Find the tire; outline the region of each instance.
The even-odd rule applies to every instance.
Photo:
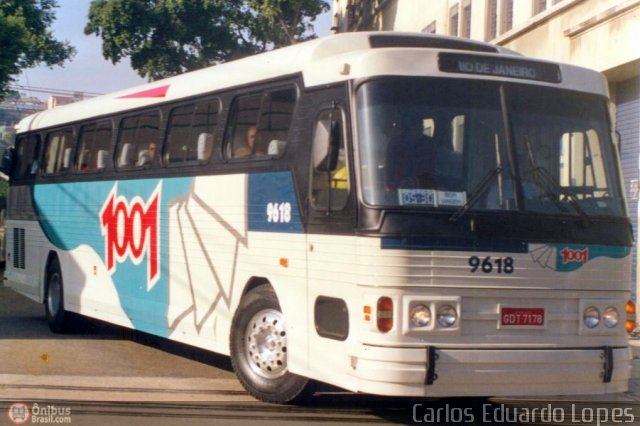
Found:
[[[64,308],[64,302],[63,279],[61,270],[58,259],[54,258],[50,263],[47,269],[46,278],[45,311],[47,322],[49,327],[52,332],[59,334],[67,332],[69,328],[69,322],[70,314]]]
[[[259,400],[271,403],[284,403],[299,402],[312,394],[313,383],[309,379],[290,373],[287,369],[287,338],[284,318],[275,294],[270,287],[263,285],[245,295],[234,316],[230,336],[230,349],[232,366],[239,380],[248,393]]]

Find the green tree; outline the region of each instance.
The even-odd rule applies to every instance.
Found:
[[[330,9],[326,0],[93,0],[90,7],[88,23],[85,27],[85,34],[95,34],[103,39],[103,56],[115,64],[126,57],[130,57],[132,67],[142,76],[154,80],[234,59],[271,48],[289,44],[312,37],[312,22],[318,14]]]
[[[49,66],[61,65],[75,54],[75,49],[66,42],[56,40],[51,33],[50,27],[55,19],[54,10],[57,6],[56,0],[0,0],[0,100],[4,97],[9,85],[22,70],[43,63]]]
[[[329,5],[326,1],[310,0],[249,0],[245,2],[249,10],[249,18],[247,25],[257,44],[263,51],[271,45],[279,47],[314,38],[312,21],[320,14],[329,10]]]

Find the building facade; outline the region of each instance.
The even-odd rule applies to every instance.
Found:
[[[621,137],[622,165],[628,203],[636,242],[639,210],[640,100],[640,9],[640,0],[334,0],[333,32],[381,30],[423,32],[464,37],[493,43],[516,51],[527,56],[575,64],[600,71],[608,78],[616,128]],[[637,291],[640,272],[637,267],[638,251],[634,248],[633,287]]]

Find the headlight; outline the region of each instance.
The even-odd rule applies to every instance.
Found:
[[[431,322],[431,313],[429,308],[422,304],[420,304],[413,307],[410,312],[410,319],[412,326],[417,327],[423,327],[428,326]]]
[[[612,328],[616,327],[619,321],[619,314],[616,308],[611,306],[606,308],[602,317],[604,325],[608,328]]]
[[[437,315],[437,319],[440,326],[447,328],[452,327],[456,322],[458,317],[457,312],[453,306],[449,305],[442,305],[438,308]]]
[[[583,322],[586,327],[591,329],[596,327],[600,321],[600,314],[597,308],[592,306],[585,309],[583,313]]]

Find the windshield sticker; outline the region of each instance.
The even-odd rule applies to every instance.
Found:
[[[398,189],[399,203],[404,206],[405,205],[437,206],[436,197],[436,191],[428,189]]]
[[[466,193],[467,192],[440,191],[437,192],[438,198],[438,204],[444,206],[464,206],[467,200]]]

